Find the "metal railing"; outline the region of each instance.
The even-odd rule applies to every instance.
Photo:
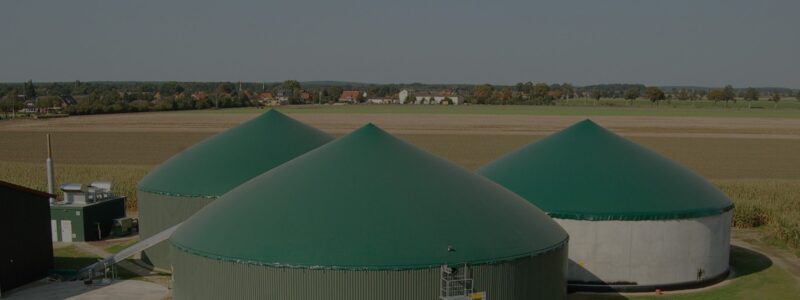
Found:
[[[473,280],[470,273],[469,267],[466,265],[460,268],[453,268],[445,265],[441,266],[440,293],[440,299],[445,300],[465,299],[474,292],[473,285]]]

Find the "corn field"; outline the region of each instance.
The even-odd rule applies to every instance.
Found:
[[[714,181],[716,185],[732,198],[736,205],[733,217],[733,226],[740,228],[764,227],[770,234],[795,249],[800,249],[800,179],[730,179]],[[137,210],[136,186],[143,176],[149,172],[152,166],[127,165],[83,165],[57,164],[55,168],[57,186],[63,183],[72,182],[88,183],[99,180],[109,180],[113,182],[113,191],[118,194],[128,196],[127,206],[129,210]],[[17,162],[0,162],[0,180],[6,181],[44,191],[46,190],[46,177],[44,164]]]
[[[771,180],[761,179],[759,180],[728,180],[715,182],[721,189],[734,200],[736,205],[733,218],[733,227],[748,228],[764,226],[771,235],[795,249],[800,251],[800,180]]]
[[[88,184],[94,181],[112,181],[112,191],[119,195],[124,195],[128,197],[126,204],[128,210],[137,210],[136,185],[150,170],[152,166],[120,165],[81,165],[55,164],[55,182],[54,193],[61,197],[58,187],[64,183],[79,183]],[[45,166],[43,163],[39,164],[14,162],[0,162],[0,180],[5,181],[43,191],[47,191],[47,183]]]

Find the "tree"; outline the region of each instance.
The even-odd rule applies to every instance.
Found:
[[[750,87],[746,89],[746,90],[743,94],[743,99],[748,101],[748,109],[752,108],[751,107],[751,102],[754,101],[758,101],[759,97],[759,93],[757,89]]]
[[[300,84],[297,80],[287,80],[277,86],[275,90],[278,91],[280,90],[291,91],[303,89],[302,88]]]
[[[781,99],[781,95],[779,93],[775,92],[769,99],[770,101],[774,102],[774,108],[776,108],[778,107],[778,103]]]
[[[800,92],[799,90],[795,97],[796,99],[796,100],[800,101]]]
[[[675,97],[679,100],[688,100],[692,99],[692,96],[690,94],[688,90],[684,89],[679,89],[675,95]]]
[[[474,90],[474,96],[477,104],[485,104],[491,97],[493,93],[494,89],[492,85],[488,84],[481,84],[483,85],[476,86]]]
[[[725,98],[724,92],[722,90],[716,89],[709,92],[708,91],[707,98],[708,100],[716,102],[715,103],[715,104],[719,101],[723,101]]]
[[[9,111],[10,112],[14,113],[16,109],[18,100],[17,101],[18,90],[13,89],[7,93],[0,101],[0,110],[2,110],[7,117]]]
[[[330,103],[334,103],[338,101],[338,99],[342,93],[343,92],[343,88],[338,86],[336,86],[328,88],[328,96],[329,94],[328,101]]]
[[[533,86],[533,87],[531,91],[531,98],[539,100],[543,99],[548,96],[548,94],[550,91],[550,86],[544,83],[538,83]]]
[[[573,86],[569,83],[564,83],[561,85],[561,89],[563,96],[567,99],[568,99],[572,98],[575,92],[575,90]]]
[[[744,99],[750,101],[757,101],[759,98],[759,93],[757,89],[750,87],[744,92],[743,97]]]
[[[602,96],[602,93],[600,89],[594,88],[596,89],[592,89],[590,93],[590,97],[595,100],[595,105],[598,103]]]
[[[404,102],[404,104],[408,104],[411,105],[416,104],[416,97],[413,93],[409,93]]]
[[[23,93],[26,100],[29,99],[35,99],[37,95],[34,86],[31,79],[28,82],[24,84],[23,89]]]
[[[159,89],[159,90],[162,95],[167,96],[174,95],[182,93],[185,89],[183,86],[174,81],[163,83]]]
[[[646,98],[657,105],[658,105],[659,101],[666,99],[665,93],[659,88],[654,86],[650,86],[652,87],[647,87],[644,94]]]
[[[58,97],[52,96],[43,96],[37,98],[35,103],[37,108],[41,110],[43,110],[57,106],[58,102],[60,101]]]
[[[731,85],[727,85],[723,88],[722,93],[723,91],[723,99],[726,103],[726,107],[728,102],[729,101],[734,101],[735,103],[735,92],[732,86]]]
[[[510,100],[512,96],[512,92],[510,88],[504,88],[498,92],[498,97],[501,102],[501,104],[507,104],[509,100]]]
[[[637,88],[629,88],[625,93],[624,98],[627,100],[629,100],[631,105],[633,104],[633,101],[637,99],[640,95],[640,90]]]

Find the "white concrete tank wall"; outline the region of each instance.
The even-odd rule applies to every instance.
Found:
[[[722,214],[698,218],[674,220],[614,221],[599,221],[555,219],[570,235],[568,282],[573,283],[582,283],[633,284],[644,286],[690,283],[712,279],[728,271],[729,267],[731,210]]]

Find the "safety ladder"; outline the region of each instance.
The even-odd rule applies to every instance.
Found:
[[[441,266],[440,287],[440,300],[454,300],[469,299],[470,295],[474,293],[473,286],[473,281],[469,267],[465,264],[460,268],[456,268],[445,265]]]

